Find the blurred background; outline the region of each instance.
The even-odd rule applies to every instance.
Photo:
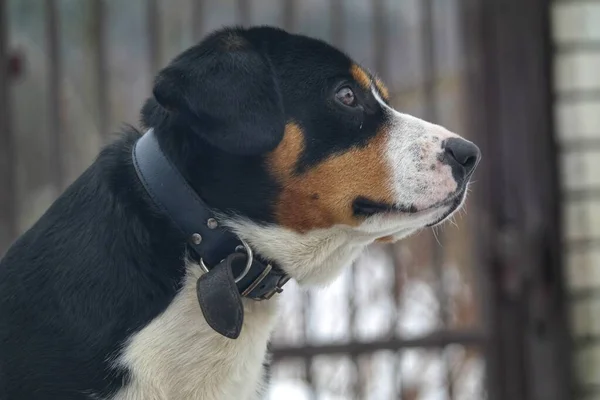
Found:
[[[328,40],[385,79],[395,108],[438,123],[476,142],[484,153],[466,209],[451,222],[394,245],[375,246],[330,287],[309,293],[290,284],[285,289],[282,315],[271,346],[274,359],[269,399],[540,400],[600,399],[600,0],[0,0],[0,255],[93,160],[98,151],[124,123],[137,124],[139,108],[149,94],[153,75],[175,55],[210,31],[227,24],[269,24]]]

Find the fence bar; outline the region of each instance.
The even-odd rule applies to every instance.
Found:
[[[283,13],[283,27],[287,30],[293,32],[295,28],[295,26],[296,2],[295,0],[284,0]]]
[[[402,262],[402,258],[400,257],[401,245],[399,244],[392,244],[388,248],[393,265],[393,281],[392,294],[394,301],[395,312],[396,318],[390,328],[389,337],[397,337],[398,322],[400,321],[402,314],[402,294],[404,279],[402,274],[406,267]],[[395,381],[395,388],[398,398],[402,400],[402,389],[401,385],[402,379],[402,375],[401,362],[403,354],[402,350],[397,350],[394,359],[394,376],[397,381]]]
[[[437,90],[436,86],[437,68],[437,63],[435,49],[433,6],[433,0],[422,0],[422,28],[421,32],[422,42],[422,55],[424,79],[423,87],[425,106],[425,119],[436,123],[440,123],[437,103]],[[449,318],[447,306],[448,300],[444,285],[443,274],[443,265],[445,257],[443,246],[443,231],[436,232],[434,227],[434,239],[432,243],[432,256],[438,285],[437,294],[440,305],[440,317],[445,329]]]
[[[303,339],[304,347],[310,346],[309,336],[310,326],[310,316],[312,303],[311,300],[312,297],[310,292],[306,292],[303,294],[302,311],[303,333]],[[316,389],[313,380],[313,375],[312,370],[313,364],[312,360],[313,356],[308,354],[302,356],[304,363],[304,369],[305,377],[306,381],[310,388],[310,394],[311,398],[315,398]]]
[[[10,103],[10,89],[8,35],[8,9],[7,0],[0,0],[0,256],[4,253],[16,235],[16,212],[15,189],[15,172],[14,147],[10,117],[11,110]]]
[[[421,347],[437,348],[444,347],[451,344],[468,345],[480,345],[484,343],[484,333],[477,330],[470,331],[458,331],[438,332],[418,338],[410,339],[403,339],[397,338],[377,340],[368,342],[347,343],[333,344],[313,346],[313,345],[294,347],[273,347],[272,353],[275,360],[279,360],[287,358],[301,358],[325,355],[352,354],[367,354],[382,351]]]
[[[568,303],[565,297],[562,260],[560,204],[556,139],[552,124],[552,50],[550,44],[550,4],[546,0],[487,2],[469,0],[470,10],[477,23],[465,36],[466,41],[475,52],[468,60],[470,69],[467,83],[471,94],[470,108],[474,110],[472,132],[482,133],[477,142],[486,158],[477,174],[483,176],[475,193],[481,211],[475,238],[478,263],[481,267],[486,323],[489,334],[487,371],[490,400],[558,400],[574,398],[570,339],[568,329]]]
[[[433,4],[433,0],[424,0],[421,2],[422,20],[421,26],[422,48],[422,59],[424,79],[423,87],[425,106],[425,119],[439,124],[439,115],[437,107],[437,90],[436,86],[437,68],[437,63],[435,51]],[[437,293],[440,306],[440,317],[445,328],[448,320],[447,298],[443,282],[443,264],[445,255],[442,247],[443,241],[443,232],[437,232],[433,227],[434,238],[432,245],[432,255],[438,288]]]
[[[56,187],[59,191],[63,189],[65,185],[65,172],[63,168],[63,161],[62,108],[62,102],[61,89],[63,77],[63,71],[60,47],[59,29],[60,25],[60,18],[57,0],[46,0],[46,20],[47,50],[49,57],[49,108],[50,112],[49,119],[48,133],[50,137],[50,153],[53,161],[52,172],[53,180]]]
[[[250,0],[238,0],[237,3],[237,19],[239,23],[243,26],[247,26],[250,22],[250,6],[249,4]]]
[[[372,46],[374,50],[374,72],[384,80],[390,79],[388,67],[389,41],[389,32],[386,17],[386,2],[383,0],[372,0],[372,13],[373,17],[372,28]],[[400,315],[399,298],[400,300],[399,275],[401,266],[397,262],[397,257],[395,257],[395,245],[388,245],[386,250],[391,257],[392,263],[393,283],[392,290],[389,294],[393,299],[395,318],[390,325],[390,329],[388,334],[390,338],[396,337],[396,331]],[[394,377],[400,377],[402,373],[401,364],[402,350],[396,349],[393,360]],[[394,389],[396,392],[396,398],[402,399],[398,385],[394,381]]]
[[[379,75],[383,77],[383,79],[389,79],[387,68],[388,40],[389,38],[385,16],[385,0],[372,0],[373,14],[373,46],[375,53],[374,57],[375,61],[375,72]]]
[[[204,0],[192,0],[192,22],[191,20],[192,26],[193,41],[199,41],[204,33],[204,28],[203,24],[204,18],[203,19],[204,13]]]
[[[108,95],[109,82],[106,35],[106,8],[104,0],[93,0],[92,7],[92,34],[93,46],[95,54],[95,72],[98,112],[98,126],[101,135],[105,136],[109,134],[110,124],[111,119]]]
[[[147,0],[147,27],[148,49],[150,71],[150,75],[153,77],[159,70],[161,62],[161,57],[160,34],[161,30],[159,13],[157,0]]]
[[[350,278],[349,282],[347,304],[349,312],[349,325],[350,339],[353,343],[357,340],[356,329],[357,324],[356,323],[357,305],[354,296],[358,287],[357,276],[357,266],[355,262],[350,268]],[[351,354],[351,360],[354,366],[357,376],[353,384],[353,392],[357,394],[357,398],[364,398],[364,382],[361,365],[357,354]]]
[[[342,0],[330,0],[330,20],[331,38],[332,44],[338,47],[343,48],[345,44],[345,32],[343,20],[344,20],[344,9]]]
[[[425,119],[436,123],[440,123],[437,102],[437,60],[435,47],[434,26],[435,25],[433,0],[421,0],[422,10],[422,50],[424,77],[424,85],[423,85],[425,105]],[[444,269],[445,252],[443,248],[444,238],[443,231],[436,232],[435,227],[433,228],[432,253],[432,261],[436,277],[436,283],[437,287],[436,292],[440,313],[440,318],[444,329],[448,328],[450,316],[448,306],[448,295],[446,291],[443,267]],[[451,366],[451,362],[443,349],[440,355],[444,362],[448,396],[450,400],[454,399],[454,387]]]
[[[434,37],[434,31],[433,4],[432,0],[424,0],[420,2],[422,18],[421,25],[422,66],[424,78],[423,87],[425,106],[425,114],[424,118],[430,120],[436,120],[438,116],[436,101],[437,94],[436,91],[436,59]]]

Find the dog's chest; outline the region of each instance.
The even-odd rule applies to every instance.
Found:
[[[198,400],[253,400],[258,398],[263,380],[263,367],[268,339],[274,325],[276,307],[272,301],[259,303],[247,301],[243,328],[240,337],[234,341],[219,335],[208,326],[199,307],[196,292],[196,282],[201,273],[198,265],[190,265],[184,286],[168,308],[141,331],[131,337],[118,360],[118,364],[130,370],[133,379],[110,400]]]

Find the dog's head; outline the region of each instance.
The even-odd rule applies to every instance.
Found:
[[[394,110],[388,103],[389,91],[378,78],[340,51],[321,41],[266,27],[248,29],[236,28],[218,31],[176,58],[158,74],[153,92],[155,98],[147,103],[143,111],[144,125],[155,128],[164,147],[207,203],[223,214],[223,220],[263,256],[279,263],[292,277],[305,282],[325,282],[336,276],[340,268],[352,261],[365,246],[377,240],[396,240],[424,227],[440,223],[460,207],[465,199],[468,182],[481,156],[475,145],[442,127]]]

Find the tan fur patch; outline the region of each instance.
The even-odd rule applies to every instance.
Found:
[[[353,64],[350,70],[350,72],[354,79],[366,90],[370,90],[373,81],[370,76],[363,68],[356,64]],[[375,85],[380,93],[384,100],[389,100],[389,90],[383,82],[382,80],[375,76],[374,81]]]
[[[284,180],[292,174],[300,155],[304,149],[304,136],[300,127],[294,122],[288,122],[285,128],[283,140],[275,150],[271,154],[268,161],[270,169],[278,179]]]
[[[357,225],[363,220],[353,215],[352,203],[358,196],[364,196],[376,201],[391,203],[393,199],[390,170],[384,158],[387,131],[382,129],[365,147],[352,149],[344,153],[332,156],[299,175],[292,173],[304,147],[302,130],[295,124],[288,124],[281,144],[268,158],[269,167],[282,186],[282,191],[276,205],[276,218],[280,224],[299,232],[305,232],[312,229],[330,227],[336,224]]]
[[[384,100],[388,101],[389,99],[389,90],[380,78],[375,78],[375,83],[378,90],[382,96]]]
[[[356,64],[353,64],[351,67],[350,72],[353,78],[358,82],[361,87],[366,90],[370,90],[371,85],[372,81],[369,75],[363,68]]]

